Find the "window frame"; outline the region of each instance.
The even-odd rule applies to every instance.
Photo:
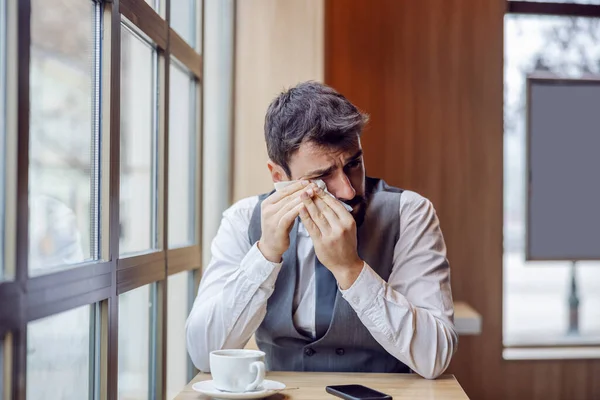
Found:
[[[204,0],[186,0],[189,4],[191,11],[190,16],[188,22],[192,23],[192,30],[191,35],[192,43],[185,42],[192,48],[201,54],[203,50],[201,44],[203,33],[201,28],[203,27],[202,21],[203,17],[203,12]],[[175,0],[170,0],[168,5],[169,9],[169,13],[171,10],[171,5],[178,2]],[[183,39],[177,32],[177,28],[173,28],[174,33],[175,32]]]
[[[52,318],[64,313],[68,313],[77,310],[87,309],[88,322],[87,333],[89,342],[88,343],[88,360],[87,364],[88,368],[87,374],[87,384],[88,386],[87,391],[90,399],[95,399],[94,394],[98,388],[95,381],[99,371],[94,369],[97,360],[95,348],[95,338],[97,331],[95,321],[95,313],[98,307],[98,303],[94,304],[84,305],[78,307],[69,309],[62,312],[49,315],[45,317],[28,321],[27,326],[28,331],[26,333],[28,341],[29,339],[29,333],[30,323],[36,324],[46,318]],[[28,386],[28,382],[24,381],[26,387]]]
[[[590,358],[597,358],[598,348],[596,344],[526,344],[516,344],[506,345],[504,342],[504,333],[502,333],[503,342],[502,344],[503,360],[537,360],[560,359],[582,359],[581,349],[586,348],[591,352]],[[557,3],[549,2],[506,0],[506,11],[505,15],[515,14],[516,15],[536,15],[566,17],[600,18],[600,4]],[[503,317],[502,328],[504,327],[504,319]]]
[[[6,141],[7,121],[6,102],[8,93],[3,92],[0,92],[0,113],[3,114],[1,120],[5,122],[0,128],[0,156],[0,248],[0,281],[5,280],[5,267],[6,261],[4,256],[5,244],[5,189],[5,183],[6,167],[5,163],[6,151]],[[0,87],[6,87],[7,75],[6,69],[8,63],[7,56],[7,50],[6,46],[7,42],[7,5],[5,0],[0,0],[0,27]]]
[[[190,121],[189,119],[190,129],[189,134],[195,133],[193,140],[193,145],[190,151],[194,165],[193,171],[190,175],[189,179],[190,183],[194,183],[196,189],[202,184],[201,176],[196,175],[200,172],[201,164],[201,158],[199,156],[202,149],[200,141],[198,139],[198,134],[202,120],[200,113],[202,112],[202,99],[198,97],[203,93],[200,91],[201,83],[195,75],[181,62],[175,57],[171,57],[168,68],[177,68],[188,77],[189,81],[194,83],[194,90],[190,90],[189,94],[190,106]],[[173,261],[170,265],[171,269],[175,274],[178,268],[184,268],[189,259],[185,257],[186,251],[179,252],[176,250],[185,249],[195,251],[200,239],[200,232],[199,227],[201,215],[200,193],[198,190],[194,190],[193,195],[193,202],[190,211],[193,216],[193,244],[189,245],[182,245],[176,244],[172,247],[166,246]],[[195,114],[193,110],[200,110]],[[165,229],[169,230],[166,224]]]
[[[590,4],[566,3],[538,2],[528,1],[507,0],[506,14],[527,14],[548,15],[577,17],[600,17],[600,5]]]
[[[118,295],[144,285],[156,282],[156,313],[152,320],[150,330],[154,336],[153,354],[155,383],[153,388],[156,398],[164,398],[166,391],[166,350],[167,276],[190,270],[190,284],[196,291],[199,281],[202,256],[202,178],[202,103],[197,101],[196,148],[195,245],[168,250],[168,142],[169,72],[170,58],[174,57],[189,70],[197,80],[197,99],[202,99],[203,81],[202,36],[203,23],[201,5],[199,20],[195,30],[198,37],[197,50],[188,45],[169,25],[170,0],[160,1],[157,11],[143,0],[89,0],[99,5],[102,18],[102,50],[99,85],[100,97],[98,122],[100,137],[98,162],[102,171],[102,183],[99,188],[101,214],[98,223],[101,235],[98,250],[99,260],[38,276],[28,277],[29,132],[30,26],[31,0],[7,1],[7,156],[5,200],[7,216],[4,229],[17,235],[6,235],[5,272],[15,279],[0,282],[0,302],[7,306],[0,309],[0,336],[5,337],[5,355],[10,352],[10,362],[4,364],[11,379],[4,383],[5,392],[0,398],[26,400],[26,373],[27,323],[85,305],[93,306],[94,339],[89,346],[93,352],[94,386],[89,395],[95,399],[118,398]],[[156,251],[119,257],[120,145],[120,34],[122,16],[126,18],[155,43],[158,53],[158,147]]]
[[[161,134],[160,122],[163,118],[160,112],[161,108],[159,106],[160,98],[159,91],[165,87],[160,85],[160,78],[162,70],[161,59],[158,48],[151,38],[142,31],[126,17],[122,16],[121,27],[119,34],[121,38],[124,29],[130,32],[134,40],[139,40],[142,45],[146,46],[152,50],[152,85],[155,90],[152,97],[152,103],[151,146],[151,183],[150,191],[152,196],[151,201],[150,230],[151,228],[150,248],[139,251],[130,252],[119,254],[119,259],[125,259],[141,255],[149,255],[162,252],[162,242],[161,238],[162,234],[163,209],[161,205],[161,197],[158,189],[161,183],[161,175],[159,169],[163,159],[160,153],[160,147],[159,143]],[[119,149],[122,143],[119,142]]]
[[[188,270],[182,272],[186,274],[187,296],[184,300],[186,305],[186,314],[188,315],[192,308],[195,298],[195,289],[198,287],[195,284],[194,275],[200,271],[198,270]],[[188,382],[192,380],[195,375],[199,372],[195,367],[189,355],[186,356],[187,362],[185,367],[186,373],[185,381]],[[164,382],[165,388],[165,397],[167,393],[168,366],[168,360],[166,352],[169,351],[168,342],[165,342],[165,360],[164,358],[165,372]],[[165,307],[168,307],[168,297]],[[165,325],[168,332],[168,324]],[[169,274],[170,277],[175,274]]]
[[[100,157],[102,153],[102,123],[101,118],[103,110],[101,85],[104,78],[102,71],[103,44],[102,35],[102,3],[98,0],[89,0],[94,6],[93,22],[97,30],[93,36],[93,52],[94,62],[92,76],[94,83],[91,93],[93,103],[91,115],[93,126],[90,132],[91,137],[90,143],[95,153],[90,156],[90,207],[93,216],[90,221],[90,243],[90,257],[77,263],[71,264],[48,265],[43,272],[27,270],[27,275],[31,278],[58,273],[91,265],[106,263],[109,258],[104,258],[101,250],[109,235],[102,235],[103,229],[100,210],[105,205],[102,203],[103,187],[109,184],[106,180],[101,178],[101,170],[102,166]],[[29,186],[29,156],[27,174]],[[22,137],[20,129],[17,136]],[[29,47],[32,42],[29,38]],[[26,113],[28,119],[30,113]],[[17,173],[19,180],[21,175]]]

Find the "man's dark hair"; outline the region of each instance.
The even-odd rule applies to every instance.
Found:
[[[268,108],[265,119],[265,138],[270,159],[282,167],[290,177],[289,161],[293,153],[299,148],[302,143],[309,141],[325,147],[344,148],[354,144],[368,120],[368,116],[360,112],[350,101],[330,87],[320,83],[310,81],[301,83],[278,95],[272,102]]]

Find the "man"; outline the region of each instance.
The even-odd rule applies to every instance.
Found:
[[[446,369],[456,349],[458,339],[453,324],[453,304],[445,245],[433,205],[416,193],[390,187],[381,180],[366,178],[360,139],[367,118],[342,95],[322,84],[307,81],[281,94],[269,106],[265,120],[265,136],[269,157],[268,168],[274,182],[298,180],[283,190],[239,201],[224,213],[221,225],[212,245],[212,260],[205,270],[196,300],[187,322],[187,346],[194,364],[202,371],[209,371],[209,352],[225,348],[243,348],[254,333],[258,345],[266,354],[267,366],[272,370],[359,372],[416,372],[426,378],[434,379]],[[314,184],[315,179],[322,179],[335,199]],[[348,212],[338,201],[351,205],[353,212]]]

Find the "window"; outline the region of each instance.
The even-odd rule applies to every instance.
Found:
[[[170,68],[169,149],[169,181],[168,233],[169,249],[194,244],[196,240],[195,236],[196,218],[196,193],[200,179],[195,172],[198,154],[196,145],[198,133],[197,83],[188,70],[173,61]]]
[[[118,387],[120,400],[150,399],[151,378],[150,369],[150,358],[154,352],[151,348],[151,333],[155,326],[150,327],[154,311],[153,291],[155,286],[146,285],[125,293],[119,296],[119,370]]]
[[[121,38],[121,170],[120,190],[121,202],[120,209],[121,227],[120,254],[140,253],[156,248],[157,196],[156,151],[157,129],[158,123],[156,114],[157,98],[157,57],[156,50],[150,42],[123,24]]]
[[[4,254],[5,206],[5,165],[6,121],[6,90],[0,91],[0,281],[4,280],[5,259]],[[6,4],[5,0],[0,0],[0,87],[6,88],[6,28]]]
[[[61,0],[57,2],[29,0],[24,8],[21,2],[0,0],[0,397],[8,399],[163,399],[181,391],[193,373],[183,339],[186,319],[193,291],[191,278],[201,266],[200,225],[200,149],[201,137],[202,58],[199,37],[201,2],[189,1],[187,13],[196,13],[185,40],[181,40],[165,19],[166,0]],[[169,138],[172,143],[172,165],[166,165]],[[174,120],[167,126],[167,110],[171,109]],[[168,186],[169,166],[174,177]],[[175,343],[167,343],[167,330]],[[180,196],[167,207],[173,195]],[[167,380],[167,362],[172,370]]]
[[[579,334],[566,335],[569,322],[570,262],[525,262],[525,248],[526,166],[525,162],[526,130],[525,77],[533,71],[543,71],[566,77],[578,77],[584,74],[600,74],[600,19],[568,17],[508,14],[505,18],[505,87],[504,110],[505,115],[504,154],[504,344],[508,346],[519,345],[600,344],[600,262],[582,262],[577,269],[580,302],[579,311]]]
[[[50,272],[57,267],[63,267],[98,258],[98,194],[99,174],[97,161],[95,157],[98,135],[97,113],[98,95],[95,89],[99,29],[96,28],[97,8],[93,1],[65,0],[60,5],[41,0],[31,0],[30,129],[29,203],[30,209],[29,244],[29,270],[32,276]]]
[[[186,271],[168,277],[168,283],[167,312],[168,317],[167,322],[167,399],[170,400],[175,398],[190,379],[189,362],[186,345],[185,325],[188,314],[191,308],[191,297],[193,296],[191,273]]]
[[[93,306],[84,306],[78,308],[35,321],[29,323],[27,330],[27,398],[36,400],[75,399],[88,399],[93,384],[90,380],[90,367],[93,361],[93,357],[90,353],[91,335],[93,328],[91,313]]]
[[[172,28],[192,47],[197,48],[199,43],[197,26],[200,18],[200,13],[202,9],[202,0],[172,0],[170,8],[170,23]]]

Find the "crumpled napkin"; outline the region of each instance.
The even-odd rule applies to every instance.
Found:
[[[352,212],[352,207],[338,199],[332,194],[328,191],[326,185],[324,181],[320,179],[315,179],[317,180],[312,180],[312,182],[317,184],[317,186],[323,190],[328,194],[340,202],[344,207],[347,211]],[[294,180],[292,181],[285,181],[275,182],[274,185],[276,191],[278,191],[298,181]]]

